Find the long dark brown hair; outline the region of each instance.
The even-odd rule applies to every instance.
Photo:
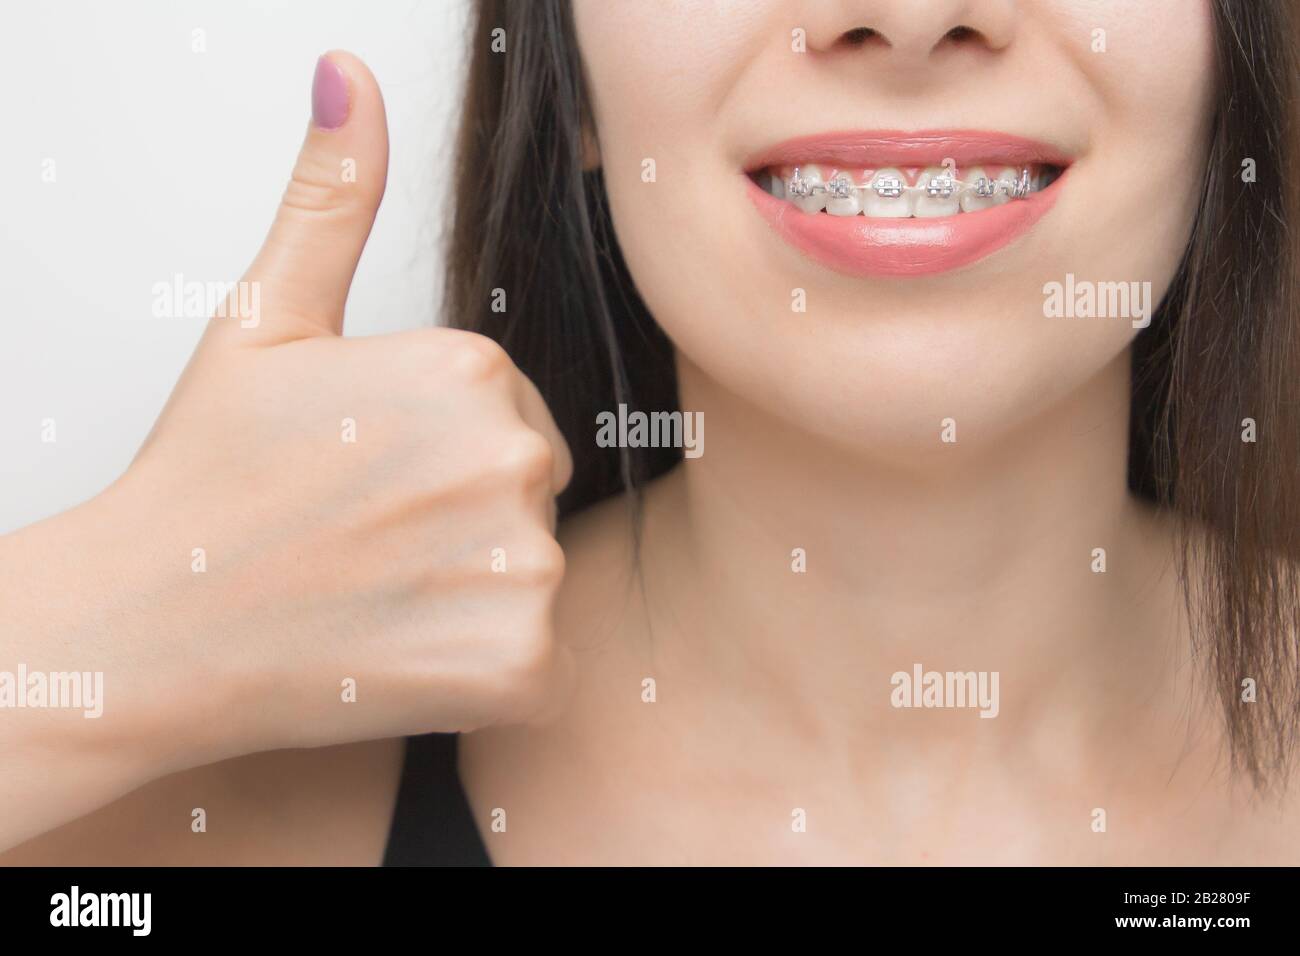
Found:
[[[1284,779],[1300,722],[1300,606],[1296,568],[1300,545],[1300,319],[1296,268],[1300,258],[1300,61],[1296,47],[1300,18],[1290,0],[1213,0],[1217,76],[1212,141],[1204,162],[1199,212],[1178,273],[1149,329],[1134,344],[1129,483],[1133,491],[1180,516],[1181,568],[1198,656],[1225,710],[1232,760],[1260,786]],[[611,495],[627,491],[634,510],[643,485],[678,460],[672,449],[600,449],[592,439],[597,413],[623,404],[648,411],[677,408],[674,353],[635,289],[616,242],[599,170],[584,170],[584,123],[590,136],[589,99],[568,0],[478,0],[465,104],[455,160],[456,203],[446,271],[446,322],[498,340],[543,393],[575,456],[575,479],[560,502],[564,514]],[[497,289],[506,290],[508,309],[493,311]],[[1255,701],[1242,700],[1247,680],[1255,682]],[[1251,418],[1257,440],[1242,440]],[[506,51],[492,49],[504,35]]]

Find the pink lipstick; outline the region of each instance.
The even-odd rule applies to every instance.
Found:
[[[839,132],[787,140],[753,156],[746,164],[748,198],[781,238],[805,255],[838,272],[857,277],[912,277],[938,274],[977,262],[1025,235],[1051,209],[1061,191],[1071,157],[1051,145],[1011,135],[980,131]],[[808,182],[815,183],[811,199],[797,199],[784,193],[789,170],[803,170],[790,181],[806,191]]]

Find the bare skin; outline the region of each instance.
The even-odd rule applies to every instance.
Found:
[[[864,619],[836,631],[829,606],[819,615],[793,588],[809,587],[775,559],[772,585],[747,585],[746,545],[734,548],[736,594],[719,574],[699,574],[683,541],[692,530],[672,517],[687,508],[690,480],[681,468],[650,491],[644,561],[648,606],[639,587],[628,588],[623,510],[618,503],[603,506],[566,529],[571,575],[561,601],[564,633],[575,643],[581,674],[577,701],[561,723],[543,728],[496,728],[473,734],[461,743],[462,775],[493,859],[500,864],[582,863],[717,864],[1293,864],[1298,850],[1295,801],[1258,799],[1223,765],[1218,714],[1202,687],[1188,686],[1194,667],[1170,668],[1171,659],[1188,656],[1173,573],[1144,574],[1120,587],[1111,632],[1071,644],[1079,625],[1046,595],[1024,601],[1024,627],[1004,635],[1003,708],[997,719],[981,720],[968,710],[895,710],[889,706],[885,642]],[[1166,522],[1130,501],[1124,513],[1130,530],[1109,553],[1156,565],[1172,542]],[[920,628],[907,635],[916,659],[936,665],[953,649]],[[972,616],[962,634],[986,658],[992,633]],[[490,812],[499,806],[509,813],[506,833],[490,831]],[[1099,806],[1108,812],[1107,833],[1093,833],[1091,813]],[[656,678],[657,702],[641,702],[641,680]],[[792,809],[807,811],[807,833],[791,832]],[[782,656],[766,654],[777,642],[798,652]]]
[[[401,764],[401,741],[389,740],[314,749],[271,752],[241,757],[162,778],[99,810],[0,854],[0,864],[16,866],[205,865],[376,865],[381,859]],[[194,809],[207,812],[207,832],[192,832]]]
[[[1256,798],[1223,769],[1216,713],[1179,678],[1112,674],[1114,685],[1085,711],[1063,694],[1063,682],[1049,683],[989,721],[961,711],[893,711],[887,706],[888,679],[856,680],[847,667],[843,698],[806,698],[760,667],[722,672],[717,657],[683,653],[686,645],[705,646],[700,625],[674,627],[667,614],[645,604],[633,579],[624,503],[614,499],[570,521],[560,531],[570,566],[558,609],[560,637],[574,650],[580,673],[576,698],[564,717],[543,727],[512,726],[480,731],[461,739],[461,776],[489,852],[496,864],[971,864],[1252,865],[1293,863],[1298,851],[1295,801]],[[0,856],[3,864],[279,864],[374,865],[382,859],[400,772],[401,741],[393,740],[256,755],[174,775]],[[649,489],[643,569],[650,595],[689,556],[679,549],[685,474],[680,468]],[[1173,580],[1168,574],[1142,591],[1130,629],[1114,639],[1131,640],[1177,606]],[[1150,560],[1171,543],[1166,523],[1133,504],[1131,549]],[[717,620],[705,607],[717,594],[702,590],[673,602],[681,622],[688,604],[701,622]],[[208,810],[208,833],[190,832],[192,808]],[[1091,831],[1093,807],[1108,810],[1107,833]],[[808,811],[807,833],[791,831],[791,809]],[[641,680],[656,677],[657,702],[642,703]],[[507,832],[491,831],[493,809],[507,810]],[[1164,650],[1145,655],[1153,667]]]

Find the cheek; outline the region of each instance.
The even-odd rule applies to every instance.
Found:
[[[773,42],[782,42],[782,0],[662,0],[612,3],[607,0],[575,0],[575,21],[595,117],[605,186],[618,241],[643,298],[670,336],[676,337],[681,319],[724,308],[739,315],[746,311],[744,275],[726,276],[754,226],[743,200],[742,184],[722,124],[730,97],[745,89],[744,75],[757,53]]]
[[[656,138],[656,131],[676,134],[683,129],[706,129],[718,114],[738,74],[744,70],[756,38],[766,34],[776,0],[749,0],[739,3],[710,0],[660,0],[621,2],[606,0],[574,0],[574,20],[602,141],[618,152],[626,152],[634,143],[671,142]]]
[[[1088,189],[1079,196],[1087,200],[1087,209],[1079,208],[1071,232],[1083,241],[1074,253],[1108,277],[1130,276],[1168,282],[1185,246],[1198,200],[1209,141],[1214,85],[1213,28],[1209,3],[1204,0],[1096,0],[1068,5],[1077,20],[1073,29],[1086,29],[1095,42],[1074,54],[1074,63],[1087,82],[1093,101],[1084,107],[1096,115],[1090,152],[1078,170]]]

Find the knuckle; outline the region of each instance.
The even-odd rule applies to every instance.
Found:
[[[570,485],[573,479],[575,467],[573,456],[571,450],[566,442],[564,445],[560,459],[561,466],[557,481],[557,485],[559,490],[566,488]]]
[[[522,430],[507,440],[498,458],[498,465],[507,476],[530,488],[549,483],[555,464],[555,454],[550,444],[544,436],[532,430]]]
[[[502,374],[510,368],[512,363],[507,353],[499,344],[485,336],[473,333],[461,333],[452,337],[446,350],[448,359],[457,375],[468,381],[479,382],[490,380]]]
[[[525,585],[550,589],[557,588],[564,578],[566,567],[566,559],[562,548],[552,536],[544,535],[539,540],[524,547],[512,569],[518,574],[518,580]]]

